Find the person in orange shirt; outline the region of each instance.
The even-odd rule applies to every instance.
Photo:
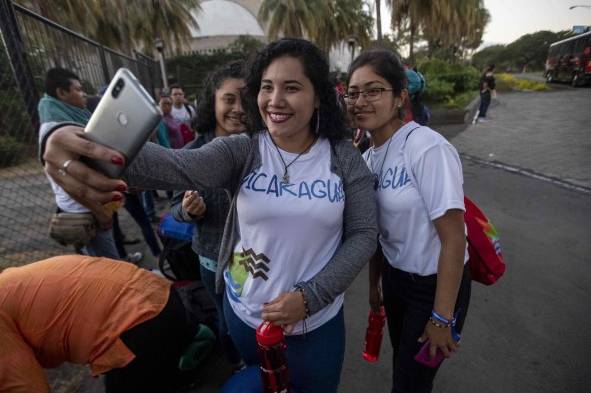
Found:
[[[43,369],[56,367],[64,362],[89,364],[93,377],[104,373],[106,392],[172,392],[178,369],[179,358],[197,330],[189,323],[180,297],[167,280],[131,264],[105,258],[71,255],[55,257],[20,267],[7,269],[0,273],[0,392],[21,393],[47,393],[49,388]]]

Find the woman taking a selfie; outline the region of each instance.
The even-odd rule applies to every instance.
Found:
[[[405,72],[397,55],[387,50],[376,50],[363,53],[355,59],[350,68],[346,100],[349,112],[358,127],[370,131],[374,145],[363,155],[375,178],[374,186],[377,192],[380,251],[370,261],[370,306],[377,311],[382,302],[387,313],[389,333],[394,350],[392,392],[430,392],[437,369],[425,366],[413,359],[427,340],[431,358],[440,350],[447,358],[459,345],[452,337],[452,328],[461,332],[470,297],[470,277],[465,265],[468,255],[465,241],[462,167],[456,149],[438,133],[412,121],[404,125],[404,108],[408,95]]]
[[[243,101],[249,119],[253,122],[250,133],[217,139],[196,150],[170,150],[148,143],[127,169],[125,176],[128,183],[136,187],[167,189],[226,188],[233,196],[221,246],[216,277],[217,291],[226,290],[224,310],[230,333],[246,363],[250,365],[259,363],[256,351],[255,329],[264,319],[282,327],[288,335],[286,353],[293,391],[318,392],[336,392],[344,355],[345,330],[342,307],[344,292],[375,250],[376,231],[373,179],[358,152],[344,139],[347,133],[343,114],[339,111],[334,88],[330,82],[328,63],[320,50],[308,41],[297,39],[283,39],[266,46],[250,64]],[[44,154],[47,172],[85,204],[103,204],[117,198],[127,185],[123,180],[110,179],[92,170],[77,159],[82,155],[110,162],[122,162],[121,153],[82,139],[80,127],[62,127],[49,133]],[[65,177],[56,174],[66,160],[72,160]]]

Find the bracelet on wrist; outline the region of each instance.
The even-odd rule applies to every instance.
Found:
[[[310,312],[306,298],[304,290],[302,287],[297,287],[297,291],[301,294],[303,300],[305,311],[305,318],[307,318],[310,316]]]
[[[448,319],[444,317],[438,313],[434,310],[432,310],[431,314],[431,318],[438,322],[440,324],[450,326],[455,326],[456,320],[456,318]]]
[[[429,320],[431,324],[438,328],[448,328],[452,326],[451,324],[444,324],[435,319],[436,318],[430,317]]]

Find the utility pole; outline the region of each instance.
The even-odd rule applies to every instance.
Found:
[[[157,37],[155,41],[155,46],[159,54],[160,69],[161,71],[163,82],[163,86],[165,90],[168,90],[168,81],[164,57],[164,43],[161,37]]]

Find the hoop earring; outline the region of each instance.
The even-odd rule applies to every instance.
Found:
[[[318,107],[317,112],[316,125],[315,130],[315,134],[319,134],[320,118],[320,111]]]

